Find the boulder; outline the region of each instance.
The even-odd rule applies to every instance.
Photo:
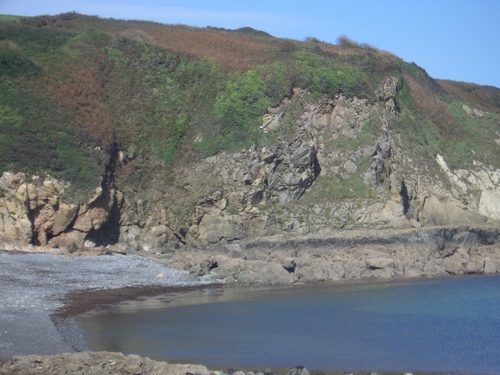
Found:
[[[487,221],[487,217],[477,212],[467,210],[461,203],[456,201],[450,196],[440,196],[430,195],[425,201],[424,205],[419,213],[420,221],[423,225],[431,226],[436,225],[462,225],[475,223],[479,223]]]
[[[86,233],[78,231],[73,231],[64,233],[51,239],[48,246],[60,249],[71,253],[75,251],[79,248],[87,247],[85,245]],[[92,244],[91,248],[96,244]]]

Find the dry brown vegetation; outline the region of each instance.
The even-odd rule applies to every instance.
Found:
[[[414,77],[406,73],[403,73],[403,77],[408,84],[412,95],[413,100],[418,107],[422,122],[430,121],[437,125],[438,123],[443,136],[447,137],[451,136],[462,137],[464,134],[460,134],[461,128],[456,125],[456,121],[452,114],[449,112],[447,104],[442,101],[437,94],[437,93],[424,85]]]
[[[436,80],[439,85],[450,94],[457,96],[463,100],[477,105],[484,110],[500,112],[500,89],[492,86],[482,86],[477,84],[444,80]]]
[[[104,24],[102,19],[86,16],[66,21],[59,18],[43,27],[81,31],[94,27],[102,30],[116,38],[123,36],[147,43],[153,44],[179,52],[187,53],[195,56],[212,58],[231,70],[238,71],[243,71],[265,63],[275,61],[279,53],[279,39],[272,37],[249,35],[229,30],[224,30],[212,28],[198,28],[181,25],[168,25],[150,22],[107,20]]]
[[[87,133],[93,137],[92,141],[97,143],[105,147],[113,143],[114,139],[115,125],[112,117],[104,101],[105,93],[103,88],[104,84],[102,77],[83,68],[79,68],[72,73],[71,79],[63,83],[54,82],[46,89],[54,92],[54,102],[58,103],[62,110],[72,112],[77,122],[83,126]],[[51,90],[52,86],[56,90]]]
[[[205,57],[213,59],[231,71],[245,71],[261,65],[287,59],[289,54],[299,49],[308,49],[319,54],[327,54],[333,57],[344,57],[369,52],[388,59],[391,63],[395,63],[398,59],[395,55],[368,45],[360,44],[349,39],[350,43],[329,44],[312,37],[307,38],[302,42],[263,35],[257,29],[255,34],[249,34],[236,31],[210,27],[204,28],[199,28],[182,25],[169,25],[157,23],[140,21],[127,21],[108,19],[104,21],[97,17],[84,16],[68,20],[54,19],[44,27],[79,31],[83,31],[93,27],[104,31],[115,38],[125,37],[199,57]]]
[[[142,27],[143,31],[148,34],[157,45],[177,51],[191,54],[197,56],[202,56],[212,58],[233,70],[244,71],[265,63],[274,60],[277,52],[276,43],[269,38],[263,37],[252,37],[233,32],[207,29],[197,29],[180,26],[176,27],[174,26],[154,25],[147,24]]]

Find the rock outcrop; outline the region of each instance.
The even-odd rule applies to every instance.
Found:
[[[188,374],[205,375],[209,375],[210,371],[206,367],[199,365],[167,364],[169,363],[155,361],[148,358],[143,358],[136,355],[130,355],[126,356],[120,353],[100,352],[83,352],[79,353],[68,353],[51,356],[29,355],[31,356],[17,356],[6,362],[0,365],[0,374],[46,375],[71,374],[87,375],[102,374],[112,374],[135,375],[139,374],[150,375],[184,375]]]
[[[289,284],[313,281],[331,281],[368,278],[386,279],[475,274],[488,274],[500,272],[500,232],[497,224],[472,227],[453,228],[415,229],[384,231],[355,231],[322,238],[315,237],[293,238],[272,238],[221,246],[211,246],[200,248],[186,247],[175,250],[169,257],[168,266],[190,271],[198,276],[209,275],[215,278],[223,278],[228,282],[274,284]]]
[[[282,234],[297,235],[324,235],[338,230],[367,229],[399,229],[446,225],[476,224],[498,219],[499,194],[498,169],[476,162],[473,169],[450,170],[442,156],[427,160],[423,165],[413,161],[405,151],[400,135],[389,126],[399,114],[399,108],[396,99],[399,82],[395,77],[389,77],[377,91],[377,102],[340,95],[320,100],[313,99],[303,90],[295,89],[293,95],[278,106],[269,110],[262,120],[262,131],[279,133],[274,144],[232,152],[222,152],[192,165],[176,169],[173,187],[167,189],[160,199],[166,203],[160,208],[155,204],[145,204],[142,210],[134,209],[129,212],[143,212],[142,216],[135,215],[124,228],[121,245],[126,249],[130,241],[127,233],[133,233],[134,247],[143,246],[151,250],[159,249],[175,242],[197,246],[234,243],[248,239]],[[292,111],[300,114],[290,118]]]
[[[120,193],[113,189],[98,187],[93,197],[87,202],[80,204],[68,204],[63,201],[64,192],[67,185],[49,176],[29,176],[23,173],[16,173],[4,172],[0,179],[0,243],[2,247],[7,249],[20,248],[32,245],[46,247],[53,247],[71,251],[85,247],[92,247],[103,244],[107,245],[117,239],[109,238],[111,232],[107,226],[111,215],[119,206],[121,197]]]

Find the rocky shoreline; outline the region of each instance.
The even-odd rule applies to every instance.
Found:
[[[289,285],[321,280],[390,279],[472,274],[488,274],[500,272],[500,231],[495,223],[470,227],[443,227],[389,231],[344,232],[321,237],[268,238],[221,246],[193,247],[176,247],[156,252],[138,252],[126,255],[76,256],[85,255],[86,251],[69,253],[64,255],[0,252],[0,279],[5,286],[0,292],[2,311],[0,315],[0,374],[80,373],[137,373],[139,367],[143,374],[211,374],[205,367],[188,368],[117,353],[89,353],[72,317],[102,305],[172,292],[212,285],[218,282],[278,285]],[[93,254],[110,254],[112,249],[96,249]]]
[[[182,247],[163,255],[165,264],[177,269],[187,270],[196,275],[223,278],[227,283],[291,284],[314,281],[332,281],[371,278],[382,279],[428,277],[440,277],[452,275],[481,274],[492,274],[500,272],[500,226],[497,222],[472,226],[416,228],[400,230],[370,231],[347,231],[320,237],[271,237],[235,244],[200,247]]]

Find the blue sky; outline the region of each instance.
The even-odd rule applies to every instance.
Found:
[[[246,26],[265,31],[276,37],[289,38],[300,40],[310,36],[333,44],[339,35],[345,35],[361,43],[366,43],[395,54],[408,62],[414,62],[424,68],[433,77],[495,86],[500,88],[500,0],[286,0],[230,0],[35,0],[0,0],[0,14],[27,15],[57,14],[70,11],[118,19],[150,20],[163,23],[221,27],[233,29]]]

